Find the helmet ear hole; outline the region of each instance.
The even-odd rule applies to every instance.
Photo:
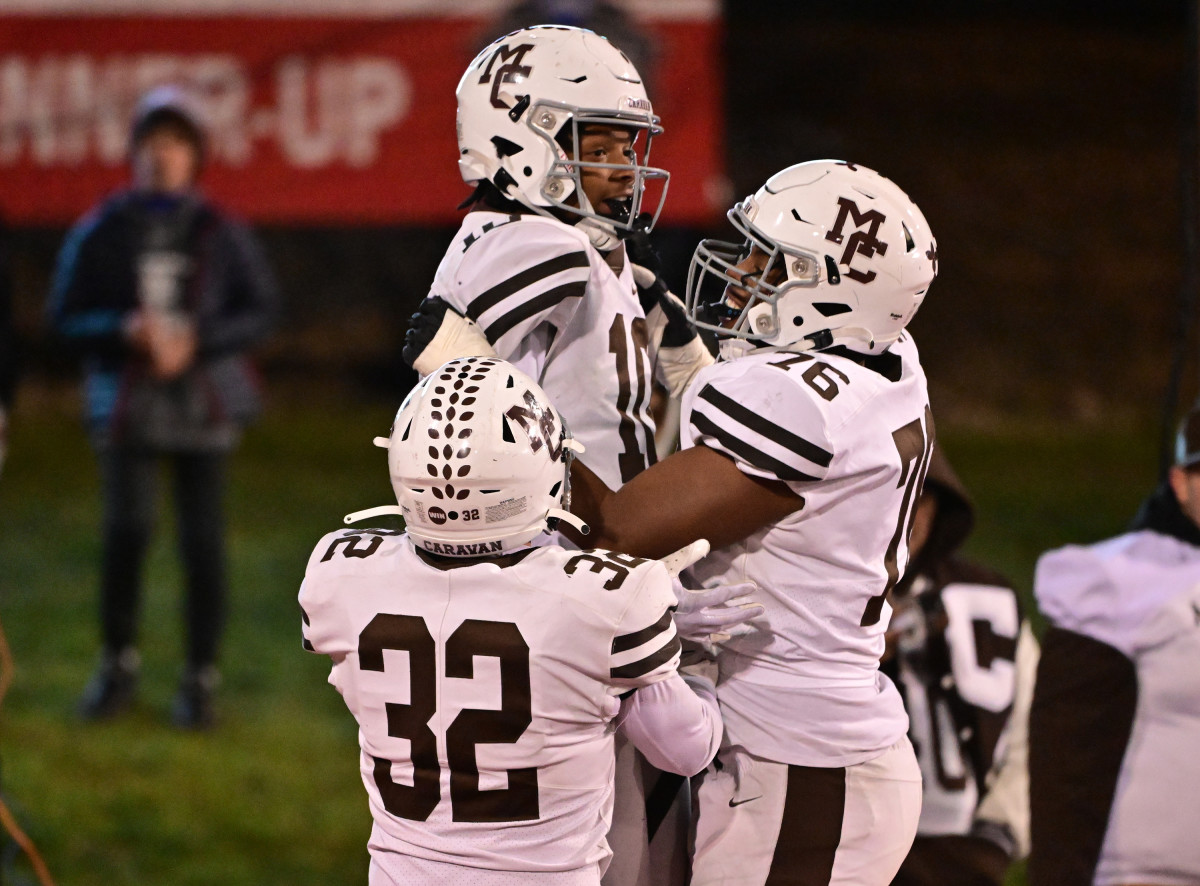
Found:
[[[515,437],[513,434],[507,417],[502,417],[502,439],[508,443],[515,443],[516,441]]]
[[[524,150],[522,146],[500,135],[496,135],[491,138],[491,142],[495,148],[498,160],[517,154]]]
[[[849,313],[852,309],[848,304],[838,303],[818,302],[820,303],[813,303],[813,308],[826,317],[835,316],[840,314]]]
[[[412,423],[411,418],[408,424],[407,424],[403,433],[401,437],[401,441],[407,441],[412,427]]]

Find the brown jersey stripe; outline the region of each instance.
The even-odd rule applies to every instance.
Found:
[[[669,642],[656,652],[630,664],[610,669],[610,677],[614,679],[632,679],[645,675],[668,661],[681,651],[681,643],[678,636],[673,636]]]
[[[823,467],[829,467],[833,457],[832,453],[768,420],[761,415],[731,399],[713,388],[711,384],[706,384],[698,396],[743,426],[793,452],[806,460]]]
[[[587,253],[580,251],[554,257],[524,270],[491,287],[470,302],[467,308],[467,313],[470,318],[478,321],[482,314],[513,294],[546,278],[568,269],[590,267]]]
[[[736,437],[704,415],[693,410],[690,419],[691,425],[702,434],[714,437],[727,449],[740,457],[753,466],[771,473],[783,481],[812,481],[820,479],[804,473],[764,453]]]
[[[585,294],[587,281],[575,281],[560,285],[516,307],[496,320],[485,328],[485,334],[489,342],[494,344],[508,331],[521,322],[556,305],[567,298],[581,298]]]
[[[668,608],[655,623],[638,631],[616,636],[612,642],[612,653],[615,654],[635,648],[648,642],[668,629],[672,622],[672,613]]]

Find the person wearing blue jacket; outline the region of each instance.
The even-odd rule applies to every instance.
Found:
[[[217,654],[226,614],[227,587],[223,504],[226,463],[244,425],[256,417],[261,405],[257,378],[246,352],[269,335],[278,315],[279,289],[258,243],[248,229],[208,201],[195,187],[205,158],[206,139],[201,116],[191,96],[176,86],[163,86],[144,94],[135,111],[131,133],[131,185],[100,203],[71,229],[61,250],[47,308],[52,329],[79,355],[83,367],[86,422],[102,471],[103,519],[100,605],[103,651],[99,668],[80,699],[79,713],[85,720],[104,719],[126,711],[135,700],[140,661],[137,648],[142,569],[155,521],[158,475],[162,461],[170,462],[185,581],[186,665],[171,715],[176,726],[195,729],[212,726]]]

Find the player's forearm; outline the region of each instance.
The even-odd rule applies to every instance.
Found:
[[[711,685],[699,677],[688,683],[681,676],[673,675],[667,679],[639,689],[623,702],[619,718],[619,727],[651,764],[660,770],[690,776],[702,771],[714,757],[719,747],[723,731],[717,700]]]
[[[714,550],[739,541],[802,508],[804,501],[784,484],[744,475],[729,457],[705,446],[695,446],[674,454],[640,474],[613,493],[586,466],[576,462],[572,470],[573,492],[572,510],[590,524],[593,533],[586,537],[585,546],[605,548],[639,556],[661,558],[703,537]]]
[[[601,548],[639,556],[661,558],[703,536],[694,533],[690,521],[675,518],[680,516],[663,487],[662,480],[671,481],[660,473],[645,472],[617,491],[610,490],[600,478],[583,463],[576,460],[572,467],[572,511],[587,522],[591,531],[587,536],[580,536],[567,529],[564,533],[578,544],[588,548]]]

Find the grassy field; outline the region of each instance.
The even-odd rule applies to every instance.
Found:
[[[69,396],[26,396],[17,414],[9,461],[0,480],[0,617],[16,660],[16,676],[0,715],[0,787],[60,885],[85,886],[136,884],[316,884],[365,882],[369,816],[358,775],[354,723],[326,679],[326,662],[301,650],[296,594],[310,547],[349,510],[391,502],[383,453],[369,442],[388,428],[396,402],[353,395],[278,395],[265,421],[249,433],[234,463],[230,498],[232,601],[224,657],[219,729],[206,735],[179,734],[166,721],[180,662],[179,582],[171,516],[165,498],[159,537],[151,556],[143,618],[143,687],[136,712],[110,724],[84,726],[73,719],[72,707],[96,660],[97,477]],[[1027,592],[1038,552],[1067,541],[1091,541],[1121,530],[1154,479],[1154,428],[959,427],[940,421],[940,439],[977,501],[981,520],[967,551],[1001,569]],[[18,877],[28,877],[28,866],[17,863]]]

